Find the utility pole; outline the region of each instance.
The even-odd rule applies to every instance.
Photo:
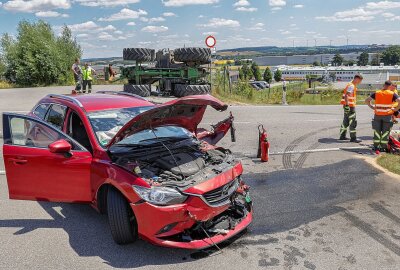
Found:
[[[315,47],[317,47],[317,39],[314,39],[315,43]]]

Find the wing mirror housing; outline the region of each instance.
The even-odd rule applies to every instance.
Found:
[[[63,139],[60,139],[48,145],[49,151],[52,153],[63,154],[67,156],[72,156],[71,152],[72,148],[72,145],[67,141]]]

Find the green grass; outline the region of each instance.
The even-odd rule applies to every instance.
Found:
[[[391,172],[395,173],[400,175],[400,155],[385,154],[378,157],[377,162],[378,164]]]

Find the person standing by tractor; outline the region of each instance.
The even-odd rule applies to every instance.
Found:
[[[387,151],[390,132],[393,125],[392,116],[394,113],[400,109],[400,97],[395,92],[391,90],[392,82],[390,81],[386,81],[382,90],[378,90],[365,100],[365,102],[370,108],[374,110],[374,117],[372,123],[372,127],[374,131],[374,137],[373,142],[374,146],[374,150],[379,151]],[[375,105],[371,104],[372,100],[375,100]],[[396,107],[393,106],[396,101],[398,103]]]
[[[93,76],[91,76],[96,74],[96,73],[94,69],[87,63],[85,63],[83,70],[82,68],[83,86],[83,93],[86,93],[86,88],[88,85],[88,93],[91,93],[92,89],[92,84]]]
[[[348,138],[346,137],[347,131],[349,128],[350,138],[350,142],[361,142],[361,140],[357,139],[356,132],[357,123],[356,116],[356,104],[357,86],[362,82],[363,78],[361,74],[356,74],[351,82],[347,84],[343,92],[342,98],[340,104],[343,105],[344,114],[344,118],[341,127],[340,132],[340,136],[339,140],[347,140]]]
[[[74,77],[75,85],[75,91],[80,92],[82,87],[82,70],[80,64],[80,59],[78,58],[76,58],[74,64],[73,64],[71,69],[73,73]]]

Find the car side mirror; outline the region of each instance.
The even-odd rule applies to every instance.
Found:
[[[52,153],[64,154],[69,156],[72,154],[70,153],[72,148],[71,144],[67,141],[63,139],[60,139],[48,145],[49,151]]]

